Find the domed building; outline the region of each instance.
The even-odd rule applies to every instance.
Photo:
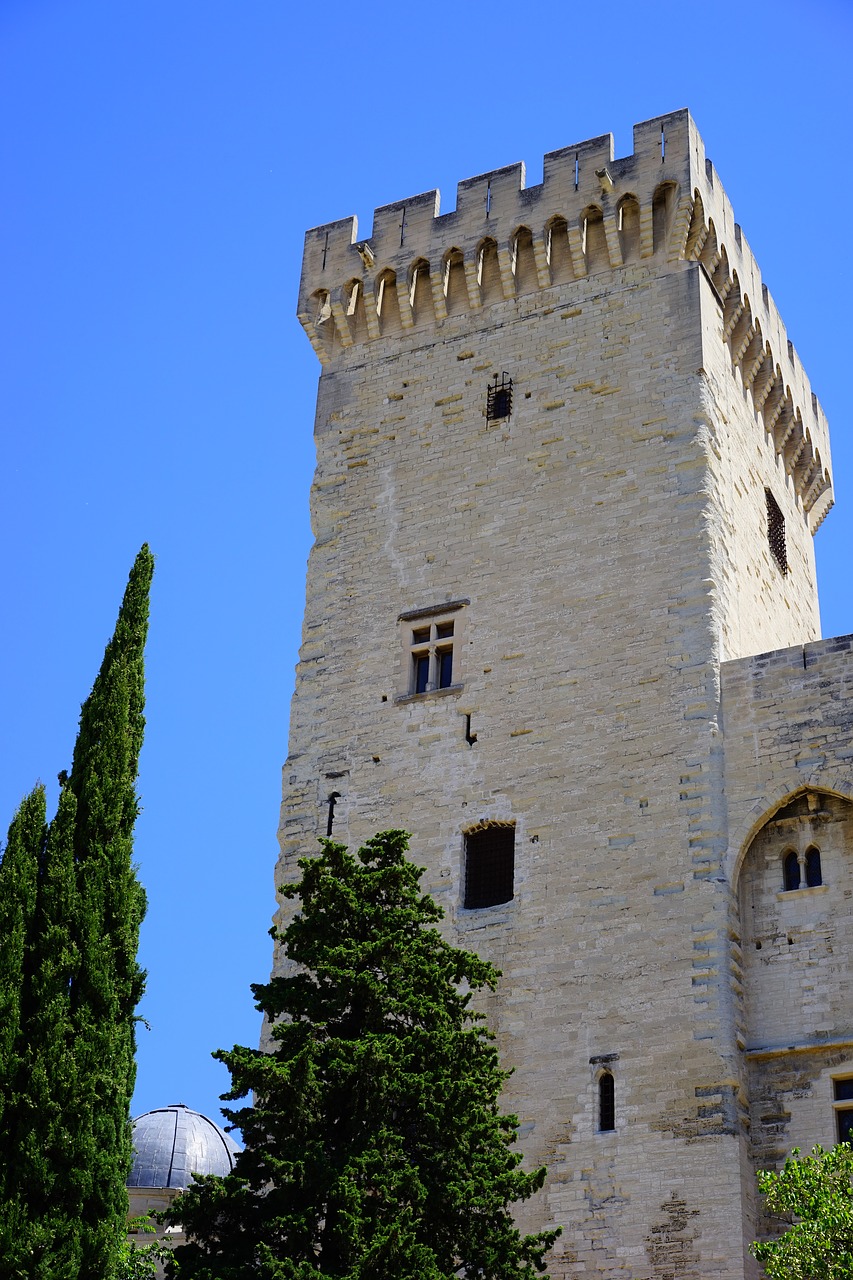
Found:
[[[192,1184],[192,1174],[225,1176],[231,1171],[240,1148],[234,1140],[212,1120],[181,1103],[143,1113],[133,1123],[133,1161],[127,1184],[129,1196],[129,1213],[131,1220],[151,1215],[168,1207],[179,1191]],[[152,1217],[158,1236],[166,1234],[176,1244],[184,1239],[178,1228],[163,1229]],[[154,1237],[134,1234],[140,1244],[149,1243]]]

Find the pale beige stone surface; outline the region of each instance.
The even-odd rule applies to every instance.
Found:
[[[455,212],[438,217],[436,192],[377,210],[372,238],[358,243],[353,219],[308,232],[298,312],[323,363],[315,428],[318,464],[311,498],[314,536],[283,794],[279,885],[326,830],[329,796],[336,792],[334,836],[354,844],[392,825],[409,828],[426,887],[445,909],[447,935],[496,961],[505,977],[486,1007],[508,1067],[507,1107],[519,1113],[526,1161],[549,1165],[545,1191],[518,1214],[523,1226],[563,1225],[550,1275],[697,1279],[752,1276],[744,1245],[756,1231],[752,1148],[776,1158],[788,1138],[826,1140],[835,1056],[816,1047],[853,1032],[849,988],[849,933],[850,825],[840,808],[827,851],[826,891],[777,903],[771,834],[744,856],[771,816],[800,792],[851,797],[851,666],[847,642],[820,642],[812,535],[832,501],[827,425],[687,112],[637,125],[634,155],[614,160],[610,135],[546,156],[543,186],[524,190],[520,165],[460,184]],[[516,823],[514,898],[500,907],[464,909],[464,832],[484,820]],[[410,697],[410,648],[416,610],[454,621],[452,687]],[[761,887],[764,930],[793,912],[799,942],[769,978],[742,908],[753,881]],[[761,1051],[791,1036],[814,1039],[808,1088]],[[784,513],[789,572],[782,573],[768,545],[765,487]],[[603,1058],[616,1079],[616,1130],[597,1132],[597,1095]],[[511,417],[486,421],[486,386],[504,371],[514,380]],[[789,1117],[777,1139],[761,1108],[771,1094]]]

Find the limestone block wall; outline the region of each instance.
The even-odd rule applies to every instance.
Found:
[[[670,1275],[675,1251],[682,1276],[736,1275],[743,1253],[728,1224],[740,1215],[738,1099],[719,1049],[720,1009],[705,976],[717,931],[714,868],[721,844],[712,722],[716,705],[715,626],[709,608],[710,551],[703,518],[712,461],[701,419],[699,273],[688,267],[663,276],[637,265],[614,284],[583,280],[543,311],[540,299],[506,300],[499,320],[391,353],[379,364],[340,364],[323,375],[317,421],[318,469],[312,501],[315,536],[285,784],[282,878],[325,828],[330,794],[336,793],[334,834],[353,843],[390,824],[414,831],[414,852],[457,940],[493,957],[506,976],[488,1011],[513,1075],[506,1101],[521,1117],[527,1158],[549,1164],[547,1191],[523,1212],[526,1223],[560,1222],[567,1230],[551,1269],[554,1275]],[[456,686],[418,699],[400,695],[407,682],[403,615],[448,601],[460,604]],[[507,906],[469,912],[462,906],[464,831],[484,819],[515,822],[515,895]],[[495,370],[513,376],[513,412],[509,421],[485,421],[485,392]],[[598,1133],[596,1111],[601,1059],[611,1060],[616,1082],[616,1130]],[[660,350],[661,329],[672,335],[672,349]]]
[[[725,741],[725,788],[730,838],[724,866],[731,887],[730,974],[742,1061],[741,1081],[750,1106],[750,1163],[744,1196],[751,1195],[753,1168],[777,1166],[794,1145],[808,1151],[816,1142],[831,1146],[837,1139],[834,1080],[853,1076],[853,804],[853,637],[847,635],[723,664],[721,725]],[[802,874],[799,887],[786,889],[785,858],[797,853]],[[820,884],[806,884],[806,853],[819,850]]]
[[[811,533],[832,500],[825,425],[765,291],[761,290],[762,361],[742,281],[755,278],[743,236],[718,253],[730,212],[687,112],[637,126],[634,156],[614,160],[610,135],[546,156],[544,184],[526,190],[519,165],[460,184],[456,212],[439,217],[436,193],[377,210],[371,239],[357,242],[354,219],[308,232],[299,311],[323,365],[315,428],[318,462],[311,498],[314,535],[282,803],[280,885],[326,830],[353,845],[389,825],[409,828],[426,887],[445,908],[447,934],[496,961],[505,978],[485,1007],[512,1075],[505,1103],[520,1115],[525,1159],[550,1167],[543,1194],[519,1213],[524,1227],[565,1226],[550,1268],[553,1277],[742,1277],[749,1210],[748,1067],[737,1037],[745,1015],[734,971],[732,885],[720,872],[729,837],[719,659],[817,636]],[[512,898],[491,908],[466,908],[465,834],[490,822],[514,829]],[[417,639],[452,624],[452,680],[417,693],[412,656]],[[789,566],[784,573],[769,551],[764,487],[772,488],[785,518]],[[512,380],[512,413],[488,417],[488,389],[505,375]],[[614,1076],[615,1126],[601,1128],[598,1090],[604,1070]]]

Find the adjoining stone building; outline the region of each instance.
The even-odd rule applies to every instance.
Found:
[[[526,189],[521,164],[460,183],[455,211],[441,216],[436,191],[376,210],[371,238],[360,241],[351,217],[307,232],[298,314],[321,361],[307,597],[282,803],[280,885],[328,828],[351,845],[388,826],[405,826],[453,940],[493,959],[505,976],[486,1009],[511,1076],[505,1104],[519,1114],[526,1162],[549,1167],[544,1191],[519,1214],[525,1229],[562,1224],[550,1275],[701,1279],[755,1276],[746,1245],[760,1231],[753,1169],[849,1132],[853,1107],[853,661],[853,637],[821,641],[812,536],[833,503],[827,423],[688,111],[638,124],[632,154],[615,160],[609,134],[546,155],[543,184]]]

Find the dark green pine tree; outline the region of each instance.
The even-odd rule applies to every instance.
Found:
[[[0,941],[0,1007],[17,1021],[13,1032],[0,1034],[0,1274],[30,1280],[107,1280],[113,1273],[125,1229],[127,1207],[126,1178],[131,1156],[129,1114],[134,1078],[135,1011],[144,981],[135,956],[146,899],[132,868],[132,830],[138,807],[134,786],[143,730],[143,658],[153,560],[146,545],[133,566],[118,621],[90,697],[83,706],[71,774],[61,775],[62,789],[56,815],[45,835],[43,793],[39,787],[23,804],[12,825],[0,869],[0,923],[17,918],[14,946]]]
[[[179,1197],[169,1218],[185,1228],[189,1242],[175,1253],[180,1280],[458,1280],[531,1280],[558,1232],[521,1236],[511,1217],[511,1206],[542,1187],[546,1171],[521,1172],[516,1151],[517,1119],[501,1113],[498,1099],[507,1074],[500,1066],[492,1036],[471,1007],[471,992],[495,986],[500,973],[490,964],[445,942],[434,926],[444,914],[418,887],[422,871],[407,860],[405,832],[380,833],[353,857],[343,846],[326,840],[319,858],[300,860],[301,881],[284,893],[299,900],[299,914],[277,937],[289,956],[290,972],[253,988],[258,1007],[274,1024],[272,1051],[239,1048],[216,1054],[232,1072],[231,1101],[254,1094],[254,1105],[225,1111],[247,1144],[229,1177],[204,1179]]]

